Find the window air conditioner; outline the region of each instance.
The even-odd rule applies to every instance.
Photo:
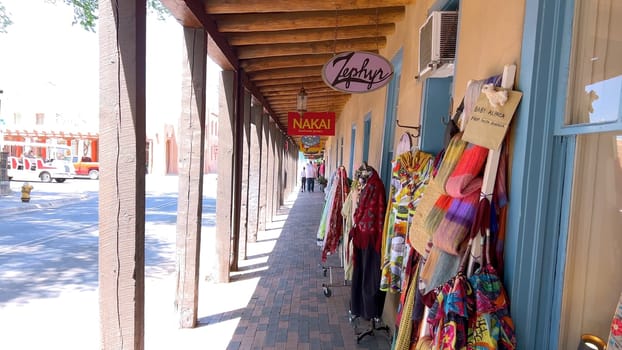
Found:
[[[458,17],[458,11],[433,11],[419,30],[419,78],[427,73],[432,72],[431,76],[438,76],[434,72],[442,66],[451,67],[451,75],[446,72],[442,72],[444,76],[453,75],[453,63],[455,59],[456,44]]]

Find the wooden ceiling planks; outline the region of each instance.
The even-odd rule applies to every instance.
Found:
[[[215,17],[220,33],[293,30],[304,28],[334,28],[363,25],[378,25],[388,23],[394,23],[403,19],[405,14],[405,9],[402,5],[395,7],[382,7],[374,9],[335,11],[282,12],[276,13],[248,14],[239,14],[217,15]]]
[[[267,112],[286,130],[287,113],[296,109],[296,96],[303,85],[308,95],[308,111],[331,111],[340,114],[351,95],[333,90],[322,81],[321,72],[323,65],[338,53],[350,51],[367,51],[376,53],[386,46],[388,36],[394,33],[396,24],[404,18],[406,6],[415,0],[343,0],[321,1],[278,0],[161,0],[181,25],[192,27],[203,26],[209,35],[208,53],[223,69],[240,70],[246,87],[264,106]]]
[[[290,12],[319,11],[327,11],[355,9],[367,9],[388,6],[402,6],[411,4],[414,0],[344,0],[322,1],[281,0],[273,0],[269,1],[261,0],[208,0],[205,5],[205,9],[207,13],[214,14],[251,13]]]
[[[331,27],[307,29],[298,29],[279,31],[240,32],[230,33],[228,36],[230,44],[235,46],[263,44],[294,43],[320,41],[343,40],[359,38],[391,35],[395,30],[395,23],[376,24],[344,27]]]

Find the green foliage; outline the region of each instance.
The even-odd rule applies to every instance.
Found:
[[[0,33],[7,33],[7,28],[13,23],[10,18],[10,13],[7,13],[6,9],[2,3],[0,3]]]
[[[61,0],[66,4],[73,7],[74,12],[74,16],[72,24],[78,24],[87,31],[95,32],[98,18],[98,4],[99,0]],[[167,8],[162,4],[160,0],[147,0],[148,12],[156,15],[161,20],[165,19],[170,14]],[[6,33],[8,26],[12,24],[10,18],[10,14],[6,12],[5,8],[0,2],[0,33]],[[44,0],[48,3],[56,4],[58,0]]]

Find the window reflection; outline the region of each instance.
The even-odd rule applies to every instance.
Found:
[[[622,75],[616,77],[598,82],[594,84],[587,85],[585,89],[586,96],[588,100],[587,111],[589,114],[589,123],[600,123],[617,121],[622,111],[621,107],[622,91]]]
[[[621,119],[622,110],[621,106],[622,94],[622,47],[622,20],[622,1],[602,0],[582,0],[576,2],[573,30],[573,37],[568,88],[567,111],[565,121],[565,125],[614,122]]]

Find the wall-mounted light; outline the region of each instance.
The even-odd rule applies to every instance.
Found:
[[[301,113],[306,112],[308,96],[303,86],[301,88],[297,96],[297,111]]]

